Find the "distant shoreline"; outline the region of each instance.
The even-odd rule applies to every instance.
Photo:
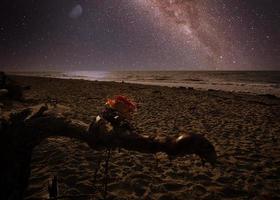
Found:
[[[138,71],[80,71],[50,72],[52,71],[44,72],[37,72],[33,71],[31,72],[7,72],[11,75],[22,76],[43,77],[65,79],[77,79],[93,81],[104,81],[123,82],[135,84],[176,87],[189,87],[201,90],[219,90],[231,92],[247,93],[251,94],[260,95],[270,94],[280,97],[280,71],[275,72],[273,71]]]

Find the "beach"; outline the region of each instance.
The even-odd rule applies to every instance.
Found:
[[[200,90],[184,87],[175,87],[155,86],[125,83],[47,78],[15,76],[13,78],[21,85],[27,85],[32,87],[25,94],[26,102],[13,102],[2,109],[6,111],[26,107],[46,102],[50,99],[56,99],[57,103],[69,107],[71,111],[71,118],[80,120],[89,124],[102,110],[107,99],[117,95],[124,95],[135,101],[138,107],[133,119],[133,123],[144,135],[162,135],[177,136],[182,132],[199,133],[205,136],[215,147],[219,163],[214,167],[207,164],[203,167],[198,156],[188,155],[170,160],[162,153],[156,155],[121,149],[112,151],[109,164],[108,179],[108,199],[157,199],[162,200],[171,199],[280,199],[280,99],[272,95],[256,95],[215,90]],[[49,137],[33,149],[30,166],[30,175],[25,193],[25,199],[48,198],[47,187],[49,177],[54,174],[58,176],[59,194],[63,196],[72,195],[91,194],[98,199],[102,198],[102,185],[104,177],[104,158],[106,154],[105,150],[99,150],[91,149],[87,144],[77,140],[64,137]],[[100,162],[100,170],[95,175],[98,162]],[[88,196],[82,199],[90,199]]]

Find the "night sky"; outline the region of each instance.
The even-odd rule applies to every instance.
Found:
[[[13,70],[147,70],[280,70],[280,0],[274,0],[2,0],[0,6],[0,69]]]

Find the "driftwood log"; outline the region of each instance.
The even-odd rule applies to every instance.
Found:
[[[163,152],[170,156],[183,156],[187,154],[196,154],[204,161],[214,164],[217,157],[214,147],[203,135],[197,134],[190,134],[184,133],[177,137],[162,137],[146,136],[133,133],[129,134],[117,135],[113,132],[103,133],[102,131],[94,132],[91,128],[92,124],[90,125],[78,120],[74,120],[67,117],[67,113],[70,109],[62,105],[58,105],[50,109],[47,105],[40,105],[23,110],[15,114],[10,114],[8,118],[6,126],[11,127],[21,126],[20,134],[28,140],[32,146],[33,146],[40,142],[44,139],[51,136],[62,136],[74,138],[81,140],[89,144],[93,148],[123,148],[129,150],[133,150],[146,153],[152,153]]]
[[[20,185],[27,185],[29,173],[29,165],[33,148],[46,138],[52,136],[64,136],[78,139],[88,143],[90,147],[94,149],[103,148],[110,148],[108,149],[121,148],[148,153],[152,153],[163,152],[172,157],[181,156],[188,154],[195,154],[199,156],[204,164],[205,161],[211,164],[215,164],[217,156],[214,147],[206,138],[199,134],[183,134],[178,137],[162,137],[144,136],[140,134],[128,134],[118,135],[113,132],[109,132],[104,135],[102,131],[97,132],[92,129],[93,123],[89,125],[81,121],[71,119],[68,114],[70,109],[62,105],[50,106],[42,104],[14,113],[5,113],[0,119],[0,150],[3,160],[4,169],[1,173],[1,190],[6,191],[6,193],[0,195],[0,199],[21,199],[23,189],[17,190]],[[9,166],[18,166],[11,170]],[[11,172],[12,174],[6,173],[6,171]]]

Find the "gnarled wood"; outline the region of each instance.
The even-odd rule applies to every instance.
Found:
[[[3,172],[1,176],[5,183],[4,188],[7,194],[2,195],[0,199],[8,199],[13,195],[22,196],[22,191],[17,190],[17,185],[23,183],[17,183],[17,178],[21,182],[28,178],[28,165],[31,155],[32,149],[44,139],[51,136],[64,136],[78,139],[88,143],[90,147],[95,148],[126,148],[124,149],[148,153],[164,152],[170,156],[182,156],[188,154],[197,154],[204,161],[214,164],[217,158],[215,150],[212,144],[205,138],[201,135],[197,134],[184,134],[178,137],[165,137],[161,138],[157,137],[145,136],[131,132],[118,134],[113,131],[106,131],[99,125],[94,122],[90,125],[78,120],[74,120],[67,117],[70,109],[62,105],[50,106],[44,104],[28,108],[16,113],[5,113],[0,120],[0,134],[2,138],[0,146],[0,152],[5,155],[2,156],[4,164],[1,165],[9,172],[9,166],[14,165],[18,167],[13,169],[16,175],[12,176]],[[23,176],[19,174],[24,174]]]
[[[188,154],[197,154],[204,161],[214,164],[216,160],[216,153],[214,147],[206,138],[199,134],[183,134],[178,137],[166,137],[162,138],[147,136],[145,136],[131,132],[122,134],[117,134],[113,131],[107,131],[105,122],[97,125],[93,122],[90,126],[78,120],[71,119],[65,116],[65,112],[69,112],[69,108],[59,105],[49,108],[45,105],[41,105],[25,109],[19,113],[10,115],[11,126],[16,122],[21,122],[22,130],[20,134],[25,136],[23,137],[30,137],[30,142],[35,141],[37,143],[50,136],[62,136],[74,138],[84,141],[89,144],[93,148],[124,148],[128,150],[133,150],[148,153],[152,153],[163,152],[171,156],[182,156]],[[92,127],[97,126],[99,127],[92,128]]]

